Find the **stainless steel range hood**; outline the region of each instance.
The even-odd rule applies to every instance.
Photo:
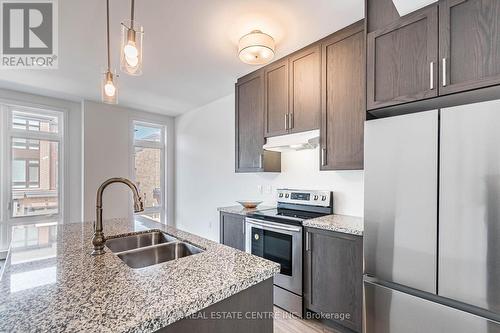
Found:
[[[263,147],[264,150],[279,152],[297,151],[307,149],[312,149],[316,148],[319,144],[319,130],[312,130],[312,131],[290,134],[267,138],[266,143]]]

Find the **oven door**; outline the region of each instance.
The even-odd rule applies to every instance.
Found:
[[[274,284],[298,295],[302,296],[302,227],[283,224],[254,219],[250,218],[246,218],[246,240],[245,244],[247,252],[275,262],[281,264],[281,272],[274,277]]]

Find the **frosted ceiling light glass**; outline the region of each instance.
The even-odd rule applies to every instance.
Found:
[[[255,30],[240,38],[239,45],[239,56],[240,60],[247,64],[256,65],[260,65],[265,64],[269,62],[273,59],[275,52],[275,43],[273,38],[269,35],[264,33],[259,30]]]
[[[118,104],[118,90],[116,76],[118,76],[110,71],[104,73],[101,81],[102,101],[107,104]]]
[[[124,20],[121,24],[121,42],[120,63],[120,67],[122,71],[128,74],[137,76],[142,74],[143,44],[143,40],[144,30],[140,23],[135,20],[135,0],[131,0],[130,20]]]

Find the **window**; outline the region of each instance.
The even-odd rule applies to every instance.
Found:
[[[6,169],[8,192],[5,196],[9,213],[7,219],[13,222],[22,222],[24,218],[36,217],[38,218],[60,216],[62,207],[60,190],[61,176],[61,148],[63,139],[62,122],[63,113],[57,111],[2,105],[2,110],[6,110],[8,119],[7,134],[4,140],[6,144]]]
[[[165,133],[165,127],[161,125],[139,122],[133,122],[133,151],[134,179],[143,199],[145,210],[142,215],[158,221],[164,221],[165,213],[165,148],[166,144]]]
[[[34,160],[16,159],[14,158],[12,162],[12,184],[13,188],[19,189],[36,188],[40,188],[40,184],[39,179],[40,175],[39,160]]]
[[[16,130],[32,131],[37,132],[41,132],[58,133],[59,129],[59,118],[57,115],[45,114],[35,111],[28,111],[12,110],[12,128]]]

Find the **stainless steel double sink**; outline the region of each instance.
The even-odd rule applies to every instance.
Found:
[[[191,244],[182,241],[171,235],[159,230],[152,230],[150,231],[121,237],[111,238],[106,240],[106,246],[126,264],[132,268],[141,268],[192,255],[203,252],[204,250]]]

